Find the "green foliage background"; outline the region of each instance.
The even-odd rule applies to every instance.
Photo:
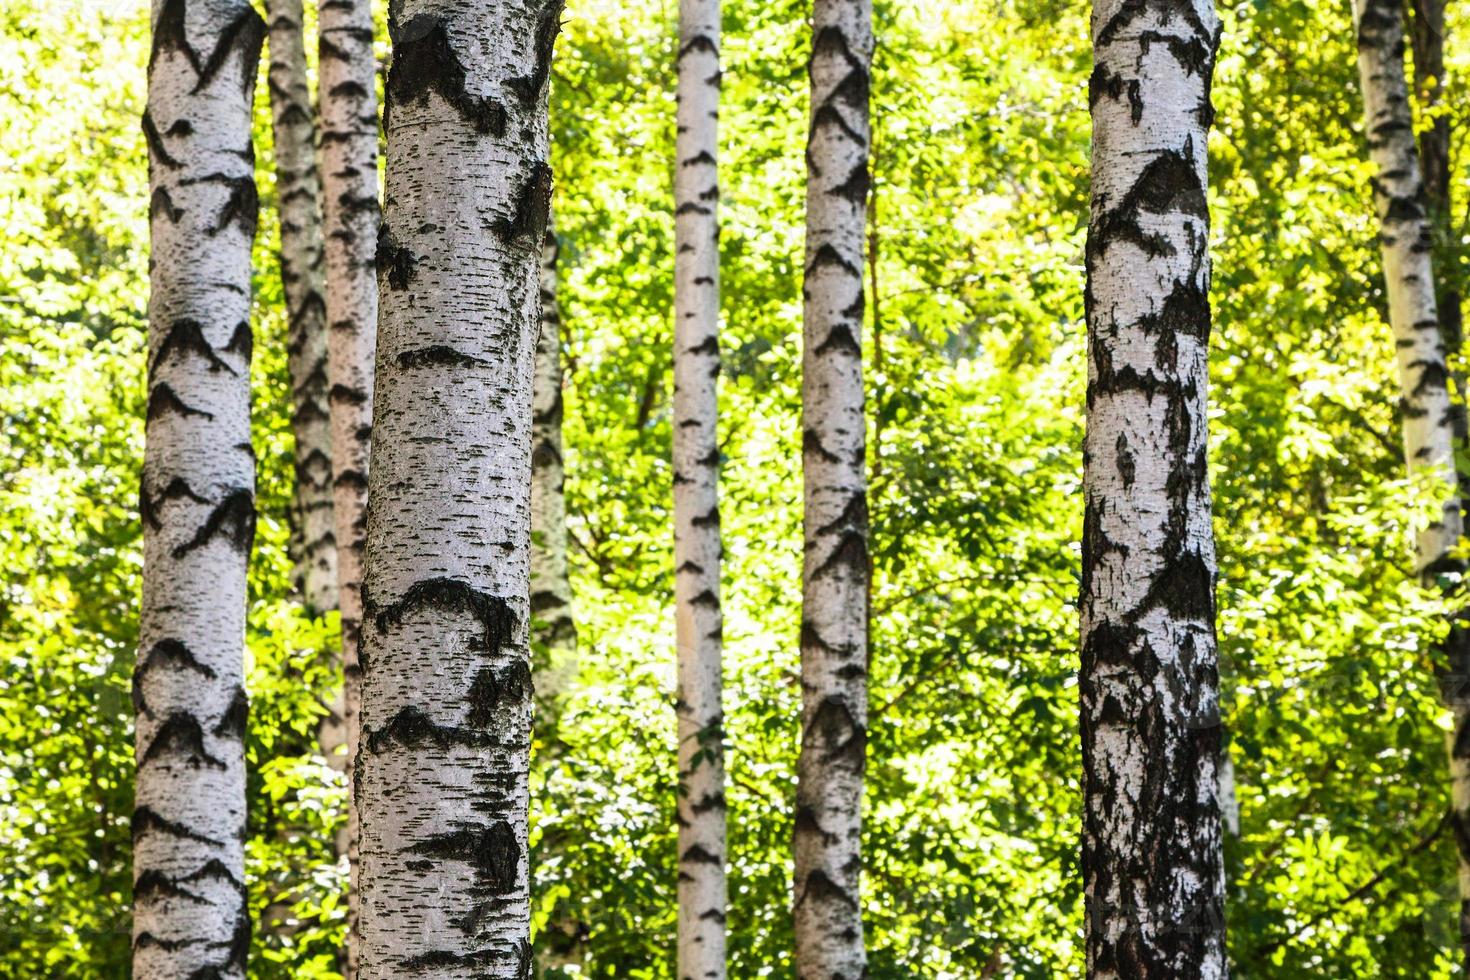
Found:
[[[1084,355],[1081,292],[1087,197],[1087,5],[1073,0],[878,1],[869,391],[875,574],[867,900],[873,979],[1081,976],[1075,613]],[[1230,948],[1236,977],[1450,977],[1456,910],[1453,845],[1439,822],[1447,802],[1442,717],[1428,654],[1441,610],[1408,576],[1408,529],[1424,498],[1404,478],[1347,4],[1322,0],[1226,3],[1212,157],[1216,276],[1212,427],[1228,733],[1242,830],[1228,845]],[[135,0],[11,0],[0,14],[0,568],[0,979],[127,975],[132,659],[141,553],[136,517],[147,287],[146,154],[140,130],[147,10]],[[547,977],[673,977],[674,805],[669,434],[673,0],[579,0],[569,5],[553,83],[557,217],[563,248],[569,506],[580,643],[577,677],[557,724],[539,741],[534,800],[538,945]],[[725,374],[723,412],[733,977],[789,976],[788,848],[798,697],[800,287],[807,6],[797,0],[727,0],[723,126]],[[259,133],[263,218],[257,253],[256,404],[262,514],[250,594],[251,889],[258,917],[254,977],[332,977],[343,912],[329,839],[343,818],[344,784],[314,753],[316,723],[332,685],[336,621],[305,621],[290,600],[285,550],[290,444],[267,117],[262,94]],[[1470,198],[1469,13],[1452,4],[1450,58],[1458,217]],[[1442,245],[1443,272],[1470,281],[1464,218]]]

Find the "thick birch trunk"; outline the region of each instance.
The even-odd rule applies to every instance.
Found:
[[[367,521],[368,461],[372,428],[374,355],[377,333],[378,298],[375,262],[379,213],[378,134],[372,13],[369,0],[340,0],[320,6],[319,62],[326,239],[329,408],[333,446],[333,495],[344,684],[339,704],[347,761],[357,757],[361,683],[358,650],[362,618],[362,570]],[[346,830],[338,839],[338,854],[347,856],[349,869],[349,923],[344,970],[349,980],[357,976],[357,926],[359,909],[357,810],[351,805]]]
[[[269,0],[269,86],[281,230],[280,263],[289,323],[288,364],[293,396],[292,428],[295,441],[295,485],[291,545],[297,586],[309,612],[316,616],[337,606],[337,564],[332,507],[332,448],[328,414],[326,311],[324,306],[321,189],[316,163],[316,126],[308,85],[303,36],[303,5],[301,0]]]
[[[532,480],[531,495],[531,606],[537,630],[536,640],[544,649],[544,662],[537,664],[536,687],[543,702],[553,702],[562,693],[575,669],[576,631],[572,613],[564,487],[564,462],[562,453],[563,379],[557,269],[559,242],[549,225],[543,241],[540,276],[541,310],[534,379]]]
[[[673,473],[679,787],[677,801],[679,863],[677,959],[679,977],[717,979],[725,976],[726,860],[724,742],[722,692],[721,536],[718,500],[719,446],[717,441],[720,286],[717,155],[721,25],[719,0],[681,0],[676,114],[674,395],[673,410]]]
[[[1220,27],[1211,0],[1096,0],[1091,21],[1095,66],[1090,85],[1093,124],[1092,207],[1086,256],[1089,345],[1088,417],[1085,452],[1080,686],[1085,805],[1083,844],[1088,976],[1112,980],[1225,977],[1222,840],[1218,774],[1220,743],[1214,590],[1216,571],[1207,467],[1207,387],[1210,326],[1206,139],[1211,119],[1210,88]]]
[[[393,9],[394,58],[387,86],[388,169],[384,221],[376,254],[381,301],[363,606],[361,738],[355,768],[361,835],[360,975],[364,978],[526,978],[531,968],[527,814],[532,686],[529,663],[529,517],[532,391],[539,302],[538,267],[551,189],[545,95],[561,2],[406,0]]]
[[[254,456],[250,445],[251,251],[258,214],[251,139],[252,101],[264,24],[246,1],[213,3],[155,0],[145,131],[149,142],[152,234],[147,437],[140,501],[145,561],[139,656],[132,684],[136,719],[136,796],[132,827],[134,846],[133,977],[148,980],[199,976],[243,980],[251,936],[244,881],[246,704],[243,670],[247,559],[254,533]]]
[[[1401,0],[1353,0],[1369,153],[1379,172],[1373,184],[1380,225],[1380,243],[1402,395],[1405,456],[1411,474],[1428,473],[1442,483],[1442,518],[1419,530],[1416,537],[1416,566],[1425,583],[1433,586],[1440,573],[1461,570],[1461,563],[1450,554],[1458,541],[1462,525],[1454,456],[1455,415],[1449,393],[1449,373],[1435,293],[1430,225],[1416,147],[1403,55],[1405,42],[1404,15]],[[1459,849],[1460,928],[1462,948],[1470,962],[1470,801],[1470,654],[1462,627],[1455,626],[1441,653],[1446,660],[1438,665],[1445,701],[1455,714],[1454,728],[1447,738],[1453,804]]]
[[[867,972],[861,908],[861,817],[866,749],[869,585],[864,398],[861,347],[864,296],[862,272],[866,199],[869,186],[869,84],[874,41],[869,0],[814,0],[813,47],[810,64],[811,118],[809,129],[802,378],[804,509],[803,617],[800,634],[803,705],[794,836],[795,963],[798,980],[858,980]]]

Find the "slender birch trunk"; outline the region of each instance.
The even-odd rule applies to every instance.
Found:
[[[363,606],[361,735],[355,774],[361,830],[360,975],[364,978],[526,978],[529,974],[528,782],[532,688],[529,660],[529,586],[532,387],[539,301],[538,268],[550,197],[546,89],[561,2],[405,0],[393,10],[394,55],[387,88],[388,173],[377,259],[381,302]]]
[[[1091,216],[1086,254],[1089,349],[1081,602],[1081,722],[1084,769],[1083,866],[1089,977],[1122,980],[1226,977],[1219,769],[1220,734],[1214,594],[1216,571],[1207,465],[1207,403],[1210,273],[1206,166],[1211,82],[1220,26],[1211,0],[1095,0],[1092,23],[1095,68],[1089,85],[1093,124]]]
[[[544,649],[544,663],[537,663],[536,679],[538,693],[544,701],[554,701],[562,692],[575,668],[576,636],[569,571],[562,446],[563,378],[557,269],[560,246],[552,227],[548,225],[541,253],[540,286],[541,315],[535,362],[531,504],[532,551],[531,556],[531,607],[537,631],[536,640]]]
[[[256,72],[265,25],[246,1],[207,3],[155,0],[145,130],[150,150],[151,278],[146,445],[140,500],[145,560],[139,655],[133,679],[137,771],[134,815],[133,976],[140,980],[209,977],[243,980],[251,935],[244,880],[246,703],[243,670],[247,559],[254,536],[254,457],[250,443],[251,251],[257,216],[251,124]]]
[[[316,164],[316,124],[308,86],[303,34],[303,0],[269,0],[266,7],[269,24],[269,87],[281,229],[280,264],[289,323],[288,364],[293,396],[292,428],[295,441],[295,485],[291,541],[296,583],[309,612],[314,616],[337,607],[337,574],[331,486],[332,448],[327,407],[326,336],[323,276],[321,185]]]
[[[1416,568],[1426,585],[1435,586],[1441,574],[1462,570],[1463,564],[1451,554],[1463,529],[1454,456],[1455,411],[1449,393],[1449,370],[1435,293],[1431,230],[1417,152],[1404,63],[1405,26],[1402,0],[1353,0],[1369,153],[1379,172],[1373,183],[1391,325],[1395,341],[1403,407],[1405,456],[1410,474],[1426,473],[1442,483],[1442,516],[1416,534]],[[1452,796],[1459,852],[1460,924],[1462,950],[1470,967],[1470,806],[1470,648],[1462,627],[1453,626],[1438,663],[1444,699],[1456,717],[1447,739]]]
[[[368,0],[337,0],[322,4],[319,14],[319,96],[323,128],[322,151],[326,233],[326,313],[328,328],[328,400],[334,452],[332,480],[344,681],[340,706],[347,760],[356,759],[362,682],[358,654],[362,617],[362,573],[367,520],[368,463],[372,424],[375,344],[377,335],[378,291],[375,268],[379,217],[378,132],[372,10]],[[349,980],[356,978],[359,910],[357,809],[350,805],[347,827],[337,842],[339,856],[347,857],[349,870],[348,925],[344,971]]]
[[[717,163],[721,25],[719,0],[680,0],[674,193],[675,243],[673,467],[675,590],[679,785],[677,795],[678,849],[677,970],[679,977],[718,979],[726,975],[726,812],[722,694],[721,538],[718,495],[719,451],[717,435],[718,406],[720,282]]]
[[[867,972],[861,908],[861,817],[866,749],[869,590],[870,572],[861,337],[864,308],[863,265],[866,201],[869,185],[869,90],[873,43],[870,0],[814,0],[813,47],[809,65],[811,113],[807,155],[808,164],[802,377],[804,506],[803,618],[800,637],[803,704],[794,835],[795,964],[798,980],[858,980]]]

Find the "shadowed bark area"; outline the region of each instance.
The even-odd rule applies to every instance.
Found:
[[[800,636],[803,711],[794,830],[795,963],[798,980],[858,980],[867,973],[861,906],[861,816],[866,752],[869,586],[866,444],[861,338],[864,310],[863,253],[869,173],[869,85],[874,43],[869,0],[815,0],[810,64],[811,117],[808,137],[802,383],[804,513],[803,609]]]
[[[353,779],[360,824],[360,977],[524,980],[530,975],[528,789],[531,709],[529,569],[533,375],[539,311],[538,269],[550,194],[545,83],[561,10],[560,2],[410,2],[395,4],[390,22],[395,57],[387,83],[387,181],[378,254],[380,308],[361,641],[362,715]]]
[[[1211,324],[1206,158],[1211,82],[1220,27],[1211,0],[1098,0],[1092,22],[1095,67],[1089,90],[1093,125],[1092,204],[1086,255],[1089,352],[1082,558],[1080,695],[1084,782],[1083,865],[1088,975],[1101,980],[1226,976],[1219,758],[1221,733],[1215,629],[1215,557],[1207,467],[1208,348]]]
[[[250,256],[257,215],[251,144],[251,103],[265,25],[247,2],[157,1],[152,10],[153,37],[144,128],[149,140],[152,244],[146,445],[139,504],[144,534],[144,578],[137,665],[133,675],[137,766],[134,819],[133,975],[141,980],[204,977],[244,980],[251,932],[244,882],[245,793],[243,655],[247,561],[254,535],[254,458],[250,448]]]
[[[532,544],[531,567],[531,607],[540,651],[537,666],[538,688],[545,708],[555,717],[555,701],[575,673],[576,637],[569,572],[562,429],[563,411],[563,370],[561,360],[561,320],[557,294],[560,244],[549,223],[542,245],[540,276],[540,317],[534,385],[531,508]]]
[[[378,133],[372,12],[369,0],[334,0],[321,5],[319,13],[319,100],[321,111],[325,230],[328,405],[333,446],[332,489],[342,633],[343,689],[337,708],[346,752],[339,757],[343,766],[356,757],[359,728],[361,678],[358,652],[362,618],[362,585],[367,516],[369,449],[372,431],[375,344],[377,335],[378,291],[375,265],[379,222]],[[348,980],[357,976],[357,923],[359,911],[358,825],[356,807],[351,806],[347,826],[337,842],[338,853],[347,855],[349,865],[348,934],[343,967]]]
[[[1462,532],[1461,485],[1454,459],[1455,438],[1464,438],[1464,414],[1452,401],[1447,346],[1459,344],[1458,297],[1450,297],[1456,308],[1443,318],[1437,302],[1433,258],[1434,208],[1447,206],[1447,154],[1438,141],[1449,136],[1447,127],[1432,126],[1416,148],[1405,64],[1405,15],[1402,0],[1354,0],[1359,70],[1370,156],[1379,171],[1371,183],[1380,224],[1380,245],[1401,389],[1405,456],[1410,474],[1429,472],[1443,482],[1442,517],[1416,532],[1416,566],[1425,584],[1432,587],[1463,574],[1464,562],[1452,553]],[[1446,735],[1461,899],[1459,920],[1462,957],[1470,968],[1470,632],[1457,621],[1436,653],[1441,696],[1454,715],[1453,729]],[[1427,0],[1418,7],[1415,51],[1425,58],[1415,69],[1426,86],[1435,69],[1443,75],[1443,55],[1433,36],[1443,32],[1443,10]],[[1442,195],[1436,201],[1427,194],[1420,166],[1422,151],[1425,175]]]
[[[679,788],[677,800],[678,846],[677,975],[714,980],[725,976],[726,858],[724,738],[722,696],[721,537],[718,486],[719,471],[718,410],[720,283],[718,149],[721,25],[719,0],[680,0],[674,185],[675,233],[673,484]]]
[[[290,544],[295,565],[295,581],[309,612],[314,616],[337,607],[337,563],[331,487],[332,445],[327,408],[328,391],[326,317],[323,289],[322,190],[316,163],[316,120],[308,89],[301,0],[272,0],[267,4],[269,61],[268,85],[270,100],[281,233],[280,262],[288,319],[288,370],[291,377],[296,480]]]

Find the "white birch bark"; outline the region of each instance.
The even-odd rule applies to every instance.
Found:
[[[563,416],[563,372],[561,360],[561,320],[557,296],[559,243],[550,223],[543,240],[540,276],[541,309],[534,380],[531,510],[532,545],[531,562],[531,607],[541,653],[535,670],[538,698],[554,718],[556,701],[575,672],[576,639],[568,561],[562,426]]]
[[[361,833],[360,976],[521,980],[529,975],[528,776],[532,686],[529,662],[529,516],[532,391],[538,312],[538,266],[551,189],[545,93],[561,2],[405,0],[392,11],[393,61],[387,87],[388,172],[377,262],[381,290],[364,593],[361,738],[355,766]]]
[[[133,976],[141,980],[165,980],[193,976],[243,980],[251,935],[244,880],[246,699],[243,685],[246,567],[254,531],[254,456],[250,445],[251,251],[258,214],[251,139],[252,101],[265,25],[246,0],[155,0],[145,129],[150,151],[151,277],[146,445],[140,500],[145,560],[139,655],[133,679],[137,768],[134,816]]]
[[[1451,554],[1463,529],[1454,456],[1455,415],[1449,392],[1449,372],[1436,297],[1431,228],[1415,140],[1403,54],[1406,38],[1402,0],[1354,0],[1359,67],[1370,156],[1379,171],[1372,185],[1380,227],[1380,245],[1401,390],[1405,456],[1410,474],[1430,474],[1442,498],[1441,517],[1416,532],[1416,568],[1426,584],[1433,586],[1441,573],[1461,571],[1461,563]],[[1443,660],[1438,666],[1444,699],[1455,715],[1447,743],[1458,854],[1462,954],[1470,962],[1470,817],[1470,667],[1462,628],[1457,626],[1440,652]]]
[[[803,707],[794,836],[795,967],[798,980],[858,980],[867,972],[861,908],[861,817],[866,749],[869,585],[864,398],[861,345],[864,298],[862,270],[869,169],[869,90],[873,43],[870,0],[814,0],[813,47],[809,66],[811,101],[808,159],[802,388],[804,503],[803,617],[800,636]]]
[[[295,442],[295,484],[291,542],[297,586],[309,612],[314,616],[337,607],[337,575],[331,487],[332,449],[328,413],[326,313],[324,304],[321,187],[316,162],[316,124],[308,86],[303,34],[303,5],[301,0],[269,0],[266,8],[269,25],[269,88],[281,230],[280,261],[289,326],[288,363],[293,399],[292,429]]]
[[[680,44],[677,54],[676,164],[674,173],[675,241],[673,463],[675,594],[679,787],[677,798],[678,847],[677,972],[680,977],[717,979],[725,977],[726,861],[724,742],[722,692],[721,540],[718,495],[719,449],[717,440],[720,288],[717,163],[721,25],[719,0],[681,0],[679,7]]]
[[[321,5],[319,13],[319,98],[322,122],[322,155],[326,243],[326,293],[328,401],[333,445],[333,504],[342,631],[343,689],[339,704],[347,761],[357,757],[361,683],[358,651],[362,617],[362,573],[367,521],[368,464],[372,424],[375,348],[377,333],[378,298],[375,262],[379,216],[378,133],[372,10],[368,0],[336,0]],[[356,806],[350,806],[347,826],[338,841],[338,854],[347,858],[349,871],[348,924],[344,971],[349,980],[357,977],[358,867],[358,826]]]
[[[1226,976],[1218,764],[1221,740],[1214,593],[1216,571],[1207,470],[1207,402],[1210,275],[1206,164],[1211,82],[1220,28],[1211,0],[1096,0],[1092,20],[1092,206],[1087,249],[1088,415],[1085,450],[1080,692],[1084,775],[1083,853],[1088,975],[1099,980],[1143,980],[1186,977],[1214,980]]]

